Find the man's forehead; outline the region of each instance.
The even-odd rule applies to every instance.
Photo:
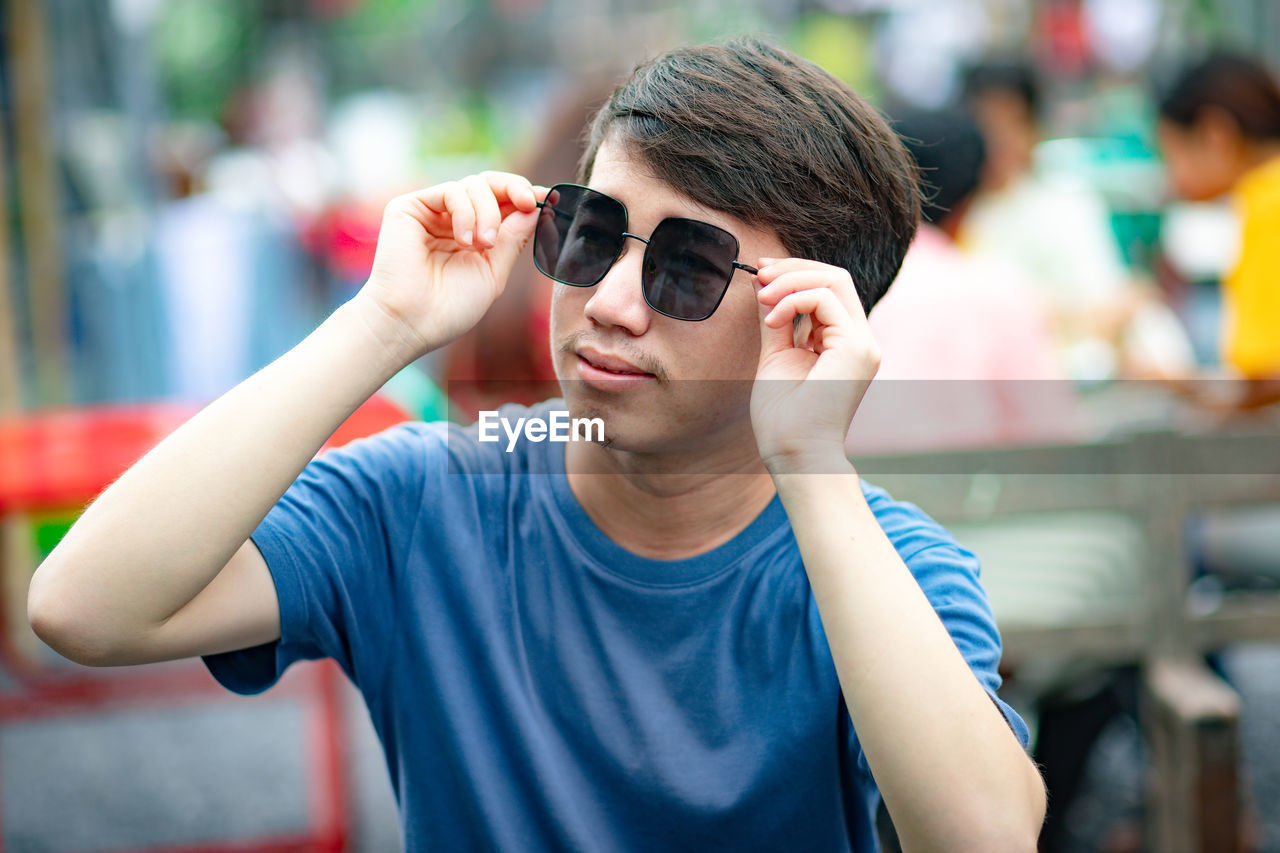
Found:
[[[588,185],[623,202],[632,221],[651,220],[650,225],[654,225],[663,218],[678,217],[701,220],[721,227],[743,240],[749,232],[776,238],[772,229],[747,223],[729,213],[710,207],[683,193],[660,177],[644,159],[610,136],[602,142],[592,163]]]

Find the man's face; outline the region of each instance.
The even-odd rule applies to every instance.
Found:
[[[622,255],[600,282],[588,288],[554,284],[550,331],[553,361],[569,409],[573,417],[602,417],[611,447],[636,452],[683,452],[739,440],[750,433],[748,403],[759,354],[759,314],[754,276],[737,270],[714,315],[698,323],[675,319],[656,313],[645,303],[640,280],[645,243],[627,238]],[[756,267],[759,257],[787,257],[787,253],[772,230],[753,228],[726,214],[708,209],[678,194],[607,140],[596,154],[590,187],[620,200],[628,210],[627,231],[647,238],[663,218],[678,217],[700,220],[723,228],[738,237],[740,261]]]

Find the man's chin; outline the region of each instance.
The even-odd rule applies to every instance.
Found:
[[[639,452],[652,451],[660,448],[664,437],[669,435],[671,424],[664,420],[653,405],[641,406],[639,401],[620,395],[600,394],[578,384],[562,383],[562,396],[571,419],[599,419],[603,424],[604,441],[595,443],[611,449]]]

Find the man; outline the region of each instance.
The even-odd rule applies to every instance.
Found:
[[[543,190],[516,176],[492,173],[426,189],[389,204],[369,283],[294,350],[214,403],[134,467],[92,506],[34,577],[28,603],[33,628],[61,653],[90,664],[130,663],[201,654],[224,685],[247,693],[268,687],[295,658],[335,657],[364,694],[390,766],[407,848],[535,850],[872,849],[877,786],[909,849],[1032,849],[1044,806],[1042,783],[1024,751],[1026,728],[994,695],[999,644],[971,557],[919,512],[859,483],[841,443],[878,360],[863,312],[892,281],[918,216],[913,170],[894,136],[872,109],[818,68],[758,41],[672,52],[638,69],[597,114],[578,183]],[[539,269],[556,279],[550,337],[569,412],[607,425],[599,442],[482,442],[483,431],[413,424],[307,463],[339,422],[402,366],[464,333],[486,311],[531,236]],[[551,417],[549,404],[503,417]]]

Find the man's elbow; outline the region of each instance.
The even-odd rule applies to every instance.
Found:
[[[73,604],[72,597],[62,593],[57,587],[38,571],[33,578],[28,590],[27,613],[29,625],[38,638],[59,654],[76,663],[87,666],[110,666],[119,662],[116,647],[105,632],[95,628],[95,620]]]
[[[1033,853],[1037,850],[1040,822],[1008,814],[984,814],[969,822],[967,827],[953,826],[945,837],[913,844],[903,840],[903,850],[972,851],[976,853]]]
[[[1029,759],[1024,762],[1025,778],[1020,797],[1014,802],[1007,802],[994,808],[987,818],[982,840],[969,849],[992,851],[1026,851],[1032,853],[1037,849],[1041,830],[1046,813],[1047,801],[1043,779],[1034,764]]]
[[[975,788],[962,798],[952,801],[942,822],[932,824],[925,834],[900,833],[903,850],[973,851],[977,853],[1033,853],[1037,850],[1040,832],[1046,812],[1046,796],[1042,778],[1030,760],[1025,760],[1025,783],[1003,786],[999,792],[993,789],[984,794]]]

